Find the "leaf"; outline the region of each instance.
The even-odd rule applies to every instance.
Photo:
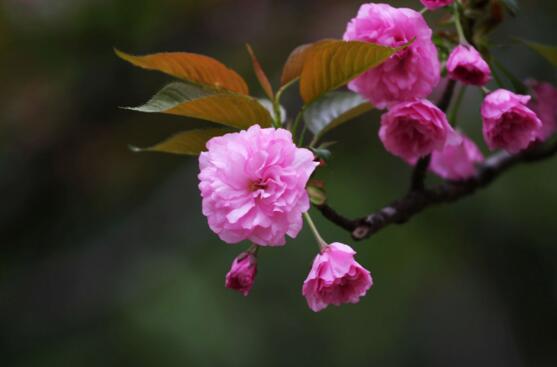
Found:
[[[319,158],[326,161],[330,159],[332,156],[332,155],[331,151],[325,148],[318,147],[320,148],[310,148],[315,155]]]
[[[164,113],[201,119],[237,128],[244,129],[257,123],[263,127],[270,127],[272,123],[272,118],[268,111],[255,99],[248,96],[225,92],[216,92],[193,85],[180,82],[174,82],[166,86],[145,104],[138,107],[126,107],[132,110],[151,113]]]
[[[541,55],[552,64],[557,67],[557,46],[552,46],[520,39],[518,39],[530,48],[535,51]]]
[[[134,56],[115,49],[115,53],[121,58],[139,67],[150,70],[157,70],[175,77],[197,84],[206,85],[216,89],[223,89],[245,95],[250,94],[246,83],[240,75],[220,62],[210,57],[193,53],[179,52],[158,53],[142,56]]]
[[[340,87],[364,72],[379,65],[402,48],[394,48],[376,45],[371,43],[356,41],[346,41],[336,40],[322,43],[313,47],[311,51],[306,55],[302,72],[300,78],[300,91],[302,98],[307,105],[325,93]]]
[[[510,14],[514,16],[518,13],[519,9],[518,1],[516,0],[502,0],[503,3],[510,13]]]
[[[333,39],[325,39],[312,43],[306,44],[296,47],[291,53],[288,57],[283,68],[281,79],[281,87],[287,84],[300,77],[302,72],[305,60],[310,51],[316,46],[318,46],[328,42],[337,41]]]
[[[252,61],[253,68],[260,85],[268,98],[273,101],[274,95],[272,87],[269,81],[267,76],[261,66],[253,50],[249,44],[245,44]]]
[[[304,120],[307,126],[312,133],[317,136],[321,136],[330,130],[372,109],[374,107],[358,94],[351,92],[335,92],[328,93],[309,106],[304,112]]]
[[[227,129],[215,128],[213,129],[196,129],[179,133],[174,135],[163,141],[151,147],[145,148],[129,147],[135,152],[151,151],[177,154],[194,155],[199,155],[201,152],[206,150],[206,145],[207,141],[216,136],[220,136],[232,132]]]

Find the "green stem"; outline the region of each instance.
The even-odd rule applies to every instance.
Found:
[[[455,2],[453,6],[454,14],[454,21],[456,30],[459,38],[459,42],[462,44],[467,45],[468,43],[464,34],[460,18],[460,15],[458,6],[458,2]]]
[[[457,124],[457,118],[461,103],[462,103],[467,87],[466,85],[462,85],[460,89],[453,107],[452,107],[448,117],[449,122],[453,124],[452,125],[454,128]]]
[[[288,83],[282,86],[277,92],[273,101],[272,100],[273,106],[273,112],[274,116],[273,123],[274,127],[278,128],[282,126],[281,116],[280,105],[280,100],[282,96],[286,89],[296,82],[296,78]]]
[[[420,10],[420,14],[422,14],[422,15],[426,13],[428,11],[427,7],[424,7],[424,8]]]
[[[320,251],[323,251],[328,245],[319,233],[316,226],[315,225],[308,212],[304,212],[306,213],[303,213],[304,217],[318,244]]]
[[[315,146],[318,142],[320,138],[320,136],[321,135],[318,134],[314,135],[308,147],[310,148],[314,148]]]
[[[299,137],[298,144],[299,147],[303,146],[304,138],[305,134],[307,130],[307,127],[304,123],[304,125],[301,132]]]
[[[246,252],[253,254],[255,256],[257,256],[259,250],[259,246],[253,243],[252,244],[248,249]]]
[[[292,127],[292,133],[293,137],[295,137],[299,126],[303,117],[304,108],[302,108],[297,114]]]

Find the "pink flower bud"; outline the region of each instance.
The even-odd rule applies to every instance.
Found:
[[[233,262],[230,271],[226,274],[225,283],[226,288],[236,290],[246,296],[248,295],[253,285],[257,271],[257,259],[251,252],[244,252],[237,256]]]
[[[528,96],[515,94],[507,90],[502,89],[498,89],[485,97],[481,107],[481,113],[483,120],[483,135],[487,144],[490,149],[503,149],[511,153],[516,153],[527,148],[531,142],[535,140],[538,135],[542,125],[540,120],[535,113],[526,106],[532,97]]]
[[[539,141],[544,141],[551,137],[557,130],[557,89],[549,83],[530,80],[526,83],[532,88],[533,98],[528,105],[538,116],[542,122],[542,126],[536,136]]]
[[[247,240],[262,246],[279,246],[285,244],[285,236],[296,237],[302,227],[302,213],[309,209],[309,199],[305,188],[308,180],[318,163],[314,162],[314,155],[310,150],[296,147],[292,140],[292,134],[284,129],[262,128],[258,125],[253,125],[248,130],[213,138],[206,143],[208,151],[200,154],[199,159],[200,171],[199,175],[203,214],[208,218],[209,227],[226,243],[235,243]]]
[[[475,143],[462,133],[457,133],[461,139],[459,143],[451,145],[446,145],[442,151],[433,151],[430,166],[431,171],[443,178],[450,180],[463,180],[472,177],[476,172],[476,163],[482,162],[484,158],[481,152],[478,148]]]
[[[420,0],[422,4],[430,10],[434,10],[443,7],[447,6],[453,3],[455,1],[453,0]]]
[[[330,304],[338,306],[342,304],[351,303],[358,303],[360,298],[365,295],[368,289],[372,286],[373,282],[369,271],[364,268],[354,260],[355,251],[350,247],[344,244],[338,243],[332,243],[326,247],[322,252],[315,257],[310,273],[304,282],[302,293],[306,297],[309,307],[316,312],[326,308]]]
[[[343,40],[352,40],[375,43],[383,46],[398,47],[411,43],[408,47],[398,52],[378,67],[367,71],[349,83],[349,89],[360,94],[366,98],[376,107],[382,109],[394,103],[427,97],[438,83],[440,76],[440,67],[436,48],[432,41],[432,31],[420,13],[408,8],[396,8],[386,4],[378,4],[370,3],[361,6],[356,17],[349,22]]]
[[[459,45],[451,52],[446,65],[449,77],[452,79],[457,80],[465,84],[480,86],[484,86],[491,79],[491,71],[489,66],[478,51],[471,46],[463,45]]]
[[[381,127],[379,131],[379,136],[385,147],[390,153],[400,157],[412,165],[418,159],[432,153],[435,150],[442,151],[447,143],[453,143],[456,136],[453,129],[448,123],[445,114],[438,108],[430,102],[426,100],[416,100],[416,101],[400,103],[391,107],[388,112],[384,113],[381,118]]]

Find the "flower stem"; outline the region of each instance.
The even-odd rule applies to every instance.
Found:
[[[252,244],[248,249],[246,252],[253,254],[255,256],[257,256],[259,248],[259,246],[253,243]]]
[[[295,138],[297,130],[299,126],[303,116],[303,107],[298,113],[295,118],[292,128],[292,134],[294,138]]]
[[[320,251],[323,251],[328,245],[319,233],[316,226],[315,225],[308,212],[304,212],[306,213],[303,213],[304,217],[314,236],[318,244]]]
[[[451,123],[454,128],[457,124],[457,118],[460,106],[463,100],[467,87],[466,85],[462,85],[460,89],[453,107],[452,107],[448,117],[449,122]]]
[[[464,34],[464,33],[461,22],[459,10],[458,6],[458,2],[455,2],[453,7],[454,11],[454,22],[459,39],[459,42],[462,44],[467,45],[468,43]]]
[[[425,6],[424,8],[420,10],[420,14],[422,14],[422,15],[426,13],[428,10],[427,6],[426,8]]]
[[[306,127],[305,123],[300,134],[298,142],[298,146],[301,147],[303,145],[304,139],[305,134],[307,130],[307,125]]]
[[[277,128],[282,126],[281,116],[280,101],[281,98],[283,93],[292,85],[298,80],[294,79],[284,85],[280,88],[278,90],[273,101],[272,100],[273,108],[273,123],[274,127],[278,127]]]

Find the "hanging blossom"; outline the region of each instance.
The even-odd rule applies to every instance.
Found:
[[[258,125],[252,125],[248,130],[213,138],[207,142],[207,152],[202,152],[199,158],[200,170],[199,175],[203,214],[207,217],[210,228],[225,242],[232,243],[249,240],[256,244],[264,246],[279,246],[285,244],[285,236],[296,237],[303,225],[301,214],[309,209],[309,200],[305,187],[308,180],[317,165],[312,152],[307,149],[299,148],[293,143],[291,133],[284,129],[262,128]]]
[[[532,109],[537,114],[541,121],[542,127],[537,131],[536,138],[540,141],[544,141],[551,137],[557,130],[557,90],[551,83],[530,80],[526,82],[532,91],[533,99],[529,102],[528,107]]]
[[[349,22],[343,40],[355,40],[375,43],[383,46],[398,47],[411,43],[409,46],[399,51],[382,64],[374,69],[367,71],[349,83],[348,88],[360,94],[366,98],[377,108],[384,108],[397,102],[427,97],[438,83],[440,76],[440,67],[436,48],[431,39],[432,31],[420,13],[408,8],[395,8],[387,4],[362,4],[356,17]]]
[[[461,82],[465,84],[480,86],[484,86],[491,79],[491,71],[489,66],[478,51],[471,46],[465,45],[458,45],[451,53],[447,61],[446,67],[450,78]]]
[[[531,98],[530,96],[516,94],[504,89],[499,89],[490,93],[485,97],[481,107],[481,113],[483,121],[483,133],[485,141],[490,149],[503,149],[510,153],[516,153],[527,148],[537,137],[542,126],[542,123],[536,114],[527,105]]]
[[[228,273],[226,274],[225,283],[226,288],[236,290],[246,296],[248,295],[254,283],[257,272],[257,260],[255,255],[250,252],[243,252],[235,258]]]
[[[429,10],[433,10],[450,5],[455,1],[453,0],[420,0],[423,5]]]
[[[475,165],[485,160],[481,152],[474,142],[462,133],[458,132],[459,142],[455,144],[447,144],[443,150],[432,152],[431,162],[429,167],[431,171],[445,179],[452,180],[463,180],[471,177],[475,175],[477,170]]]
[[[315,257],[310,273],[304,282],[302,292],[305,297],[310,308],[316,312],[323,310],[331,304],[338,306],[342,304],[351,303],[358,303],[361,297],[365,295],[373,283],[372,278],[369,271],[364,268],[354,260],[355,251],[350,247],[341,243],[336,242],[328,245]]]
[[[447,144],[454,144],[458,142],[458,138],[449,124],[444,113],[437,107],[427,100],[415,100],[394,105],[385,113],[381,116],[381,126],[379,132],[379,136],[387,151],[403,159],[408,163],[413,164],[420,158],[430,154],[434,151],[440,151],[444,149]]]

